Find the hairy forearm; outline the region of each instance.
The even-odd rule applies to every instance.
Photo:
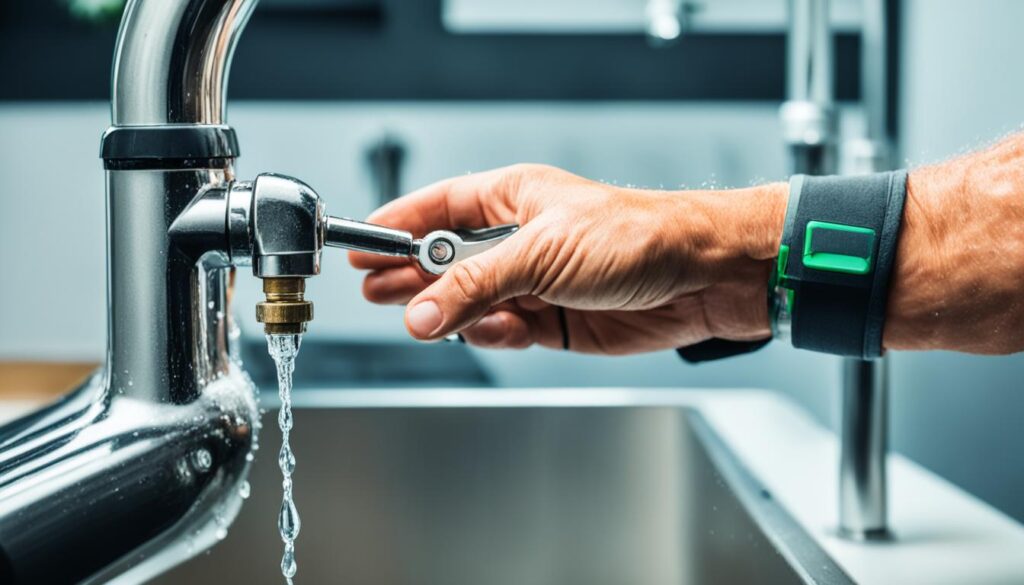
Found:
[[[987,149],[935,165],[912,170],[908,176],[906,204],[891,280],[883,344],[886,349],[917,350],[939,349],[984,354],[1001,354],[1024,351],[1024,133],[1008,138]],[[705,205],[718,231],[727,225],[734,251],[755,261],[765,261],[778,253],[788,187],[781,183],[733,191],[732,196],[705,199]],[[733,326],[728,329],[755,334],[767,330],[767,315],[741,310],[735,299],[726,299],[719,311],[712,311],[710,316]],[[760,299],[767,282],[759,271],[744,271],[750,290],[742,299]]]
[[[894,266],[883,344],[890,349],[943,349],[996,355],[1024,350],[1024,176],[1024,135],[1015,135],[988,149],[936,165],[913,170],[909,175],[903,225]]]

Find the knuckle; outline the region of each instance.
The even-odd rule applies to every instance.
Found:
[[[518,163],[507,168],[507,172],[504,175],[505,185],[512,193],[517,192],[527,185],[541,182],[556,173],[563,172],[558,169],[549,165],[536,163]]]
[[[535,163],[518,163],[509,167],[511,174],[522,176],[540,175],[549,173],[553,171],[554,167],[545,164]]]
[[[484,272],[477,264],[467,260],[454,265],[447,273],[454,289],[460,295],[464,301],[473,303],[490,298],[491,292]]]

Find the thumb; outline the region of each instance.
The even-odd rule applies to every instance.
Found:
[[[409,302],[405,318],[406,326],[414,338],[425,340],[438,339],[468,327],[487,314],[492,307],[502,302],[527,293],[533,288],[535,279],[530,268],[532,264],[527,257],[529,233],[524,228],[499,245],[478,255],[467,258],[453,265],[443,276],[420,293]]]

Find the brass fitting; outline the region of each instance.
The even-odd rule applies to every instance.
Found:
[[[256,311],[257,321],[264,324],[265,332],[269,334],[300,334],[306,332],[306,323],[313,319],[313,303],[304,299],[305,285],[305,279],[301,277],[263,278],[263,290],[267,300],[257,304]]]

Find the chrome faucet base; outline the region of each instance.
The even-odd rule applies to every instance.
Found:
[[[855,540],[881,540],[889,534],[888,527],[886,457],[888,450],[888,359],[884,358],[872,361],[845,359],[843,381],[839,494],[839,534]]]
[[[0,583],[137,583],[148,579],[215,543],[221,530],[230,524],[240,508],[239,486],[246,480],[258,416],[253,385],[236,365],[228,373],[207,385],[200,398],[184,406],[157,402],[109,389],[107,373],[102,370],[61,401],[3,427],[0,434]]]
[[[836,535],[841,538],[847,540],[866,543],[875,542],[882,543],[896,541],[896,535],[887,528],[860,531],[848,529],[841,527],[836,530]]]

